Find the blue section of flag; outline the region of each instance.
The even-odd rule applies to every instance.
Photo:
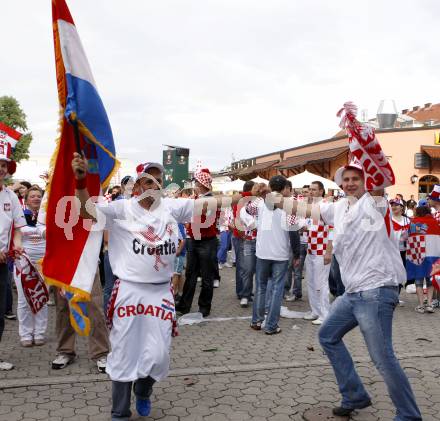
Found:
[[[115,165],[115,159],[110,156],[108,152],[115,157],[115,147],[110,123],[105,109],[101,99],[96,89],[90,82],[66,73],[67,91],[68,89],[67,101],[65,111],[65,115],[68,121],[73,112],[75,113],[79,122],[85,126],[102,147],[96,147],[96,154],[94,154],[97,161],[101,184],[111,175]]]
[[[81,335],[86,336],[89,334],[90,326],[90,321],[88,317],[88,311],[87,313],[86,302],[78,300],[74,293],[68,292],[64,292],[69,305],[70,311],[70,320],[73,328]]]
[[[409,260],[406,261],[407,279],[409,280],[418,279],[422,279],[426,277],[429,277],[432,270],[432,266],[434,262],[438,259],[438,257],[432,256],[427,256],[424,260],[421,265],[417,265]]]

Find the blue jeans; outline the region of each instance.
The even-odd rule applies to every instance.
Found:
[[[244,240],[240,238],[233,236],[232,241],[234,247],[236,259],[236,293],[238,298],[242,299],[242,295],[241,297],[243,287],[242,274],[241,262],[243,257],[243,244]]]
[[[6,296],[7,286],[9,273],[7,264],[2,263],[0,266],[0,342],[1,340],[4,329],[5,324],[4,319],[4,315],[6,311],[6,301],[7,303]]]
[[[283,295],[285,279],[288,265],[288,260],[280,261],[261,259],[257,257],[256,264],[256,292],[253,307],[252,324],[263,322],[264,318],[267,285],[270,277],[272,284],[272,296],[265,325],[265,332],[274,332],[278,326]]]
[[[253,278],[255,273],[256,263],[256,240],[244,240],[243,245],[243,253],[241,257],[242,280],[242,284],[241,297],[244,298],[250,299],[252,294],[253,286]]]
[[[395,421],[422,420],[421,415],[416,403],[410,384],[395,355],[392,344],[392,329],[393,313],[398,301],[398,287],[383,287],[356,293],[345,293],[333,302],[329,315],[325,320],[319,332],[319,340],[333,367],[342,397],[342,408],[359,408],[370,399],[355,369],[353,361],[342,340],[346,333],[359,325],[368,349],[371,358],[386,383],[390,397],[397,410]]]
[[[333,255],[330,269],[329,284],[330,288],[330,292],[336,297],[343,295],[345,291],[345,288],[342,281],[339,264],[335,256]]]
[[[109,260],[108,251],[104,251],[104,275],[105,277],[104,282],[103,295],[104,315],[107,316],[107,308],[108,302],[111,296],[116,277],[113,273]]]
[[[300,243],[300,262],[298,266],[293,268],[294,276],[294,283],[293,287],[292,292],[297,298],[301,298],[302,296],[302,277],[305,259],[307,254],[307,244]]]
[[[227,259],[227,253],[230,245],[231,237],[231,232],[229,231],[222,231],[220,234],[220,243],[219,248],[217,252],[217,257],[218,263],[222,264],[226,263]]]

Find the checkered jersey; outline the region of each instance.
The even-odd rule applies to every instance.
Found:
[[[436,211],[433,215],[437,222],[440,224],[440,211]]]
[[[407,251],[406,256],[408,260],[417,265],[421,265],[425,259],[426,253],[426,243],[424,235],[418,235],[414,236],[409,236],[407,243]]]
[[[318,225],[313,224],[309,226],[308,231],[308,243],[307,253],[313,255],[325,255],[327,245],[329,240],[330,228],[328,225],[324,225],[321,221]]]

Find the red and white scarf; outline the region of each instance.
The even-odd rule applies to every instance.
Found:
[[[25,253],[15,257],[15,266],[16,274],[20,280],[23,289],[24,295],[30,307],[33,314],[37,313],[45,306],[49,299],[49,293],[43,278]]]

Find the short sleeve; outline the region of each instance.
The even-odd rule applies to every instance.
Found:
[[[11,194],[12,212],[12,217],[14,224],[14,228],[19,228],[23,227],[27,225],[26,220],[24,216],[23,210],[17,197],[15,194]]]
[[[123,204],[124,201],[119,201],[107,202],[104,201],[96,203],[97,216],[98,224],[101,225],[107,229],[112,225],[118,214],[117,210],[117,206],[121,203]]]
[[[329,225],[334,226],[334,203],[330,203],[321,201],[319,205],[320,207],[320,212],[321,218],[326,225]]]
[[[168,203],[171,214],[175,219],[178,223],[182,223],[191,222],[193,217],[194,209],[194,199],[187,199],[180,198],[176,199],[169,199]]]

